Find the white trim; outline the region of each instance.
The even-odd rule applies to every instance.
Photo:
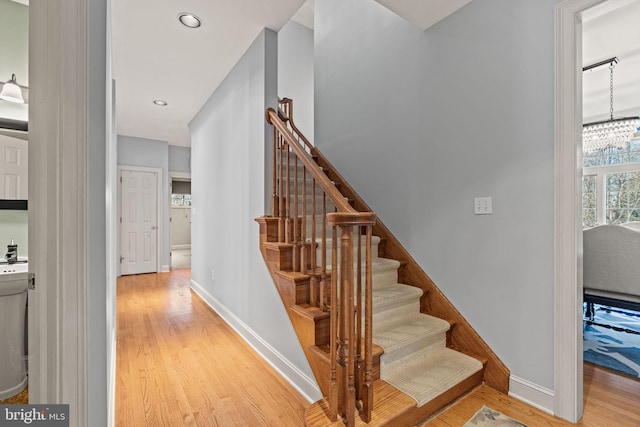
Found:
[[[179,181],[191,182],[191,172],[170,171],[168,172],[169,178],[169,193],[168,197],[169,209],[169,218],[170,216],[169,229],[170,251],[174,249],[190,249],[192,244],[184,245],[171,245],[171,209],[176,208],[186,208],[191,209],[191,206],[184,206],[176,207],[172,206],[172,183],[175,178]],[[171,263],[171,253],[169,262]]]
[[[192,249],[191,248],[191,244],[183,244],[179,245],[172,245],[171,250]]]
[[[156,214],[157,222],[157,239],[156,272],[165,272],[169,271],[169,267],[165,265],[162,265],[163,227],[162,194],[163,183],[162,169],[153,167],[132,166],[126,165],[118,165],[118,179],[120,180],[122,176],[122,171],[147,172],[157,173],[157,192],[156,196],[157,206]],[[120,219],[122,216],[122,208],[121,204],[122,196],[122,182],[119,182],[118,189],[118,212]],[[121,257],[120,237],[121,239],[122,230],[121,223],[118,221],[118,234],[119,238],[118,245],[118,257]],[[118,263],[118,275],[121,275],[120,263]]]
[[[311,378],[301,371],[292,363],[265,341],[225,306],[221,303],[193,279],[191,281],[191,289],[198,294],[209,307],[213,310],[233,329],[268,363],[283,377],[310,403],[312,403],[322,398],[322,394],[314,379]]]
[[[168,173],[169,177],[169,182],[171,183],[175,177],[179,180],[191,181],[191,173],[187,172],[171,171],[171,169]]]
[[[29,9],[30,112],[29,151],[29,268],[36,274],[37,282],[35,296],[38,331],[37,347],[29,359],[30,379],[30,403],[67,403],[70,407],[69,424],[73,426],[88,426],[87,294],[88,278],[88,222],[87,217],[88,165],[88,99],[87,0],[52,0],[44,2],[33,2]],[[96,278],[93,284],[103,283],[104,279]]]
[[[170,270],[170,266],[168,265],[162,265],[161,268],[161,272],[169,272]]]
[[[582,299],[582,233],[581,216],[582,104],[582,63],[582,34],[581,13],[604,0],[565,0],[555,6],[555,215],[554,245],[555,253],[554,286],[554,361],[555,415],[575,423],[581,418],[583,410],[583,372],[581,303]]]
[[[549,414],[554,414],[555,396],[553,391],[524,379],[513,375],[510,376],[509,391],[509,395],[541,410]]]

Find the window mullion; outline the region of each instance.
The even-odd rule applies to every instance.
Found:
[[[606,186],[606,174],[602,171],[597,172],[596,186],[597,184],[596,193],[596,212],[597,224],[606,224],[606,205],[607,201]]]

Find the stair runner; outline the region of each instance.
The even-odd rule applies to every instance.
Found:
[[[420,299],[423,293],[421,289],[397,282],[399,264],[396,260],[378,257],[379,236],[372,236],[373,295],[373,342],[384,349],[384,354],[380,357],[382,379],[417,401],[417,406],[422,406],[481,370],[483,366],[479,360],[446,347],[446,335],[451,325],[446,321],[420,312]],[[327,249],[331,249],[331,239],[327,240]]]

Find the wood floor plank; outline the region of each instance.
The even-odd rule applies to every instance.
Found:
[[[190,269],[180,269],[165,273],[122,277],[118,279],[117,300],[116,426],[212,426],[304,426],[304,410],[309,406],[303,397],[248,346],[226,323],[189,289]],[[591,427],[640,427],[640,382],[585,363],[584,417],[576,426]],[[424,425],[438,427],[460,427],[478,410],[486,405],[530,426],[566,426],[570,424],[485,386],[481,386]]]
[[[190,269],[178,269],[167,273],[124,276],[117,280],[117,334],[116,425],[122,427],[139,426],[303,426],[304,410],[309,406],[308,402],[252,349],[189,288]]]
[[[584,368],[584,414],[582,419],[575,425],[585,427],[640,427],[640,381],[623,376],[591,364],[585,363]],[[551,416],[516,399],[505,395],[485,386],[481,386],[473,392],[424,425],[430,427],[442,427],[461,426],[467,421],[484,405],[489,407],[526,424],[531,427],[546,426],[569,426],[573,424],[561,419]]]

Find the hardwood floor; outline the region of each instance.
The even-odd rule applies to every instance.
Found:
[[[259,356],[196,295],[189,290],[190,269],[177,269],[167,273],[119,277],[117,288],[117,342],[116,427],[157,426],[304,426],[304,411],[310,404]],[[584,418],[576,425],[587,427],[623,427],[640,426],[640,382],[585,363],[584,393],[585,403]],[[484,404],[530,426],[567,426],[572,424],[549,415],[485,386],[481,386],[424,426],[462,426]]]
[[[216,314],[195,294],[189,290],[190,269],[179,269],[166,273],[119,277],[117,287],[117,321],[116,426],[300,426],[304,424],[304,410],[309,406],[308,402],[259,356]]]
[[[616,374],[585,362],[584,367],[584,416],[576,426],[591,427],[640,427],[640,381]],[[574,424],[549,415],[530,406],[518,400],[497,392],[489,387],[481,386],[439,416],[424,425],[430,427],[445,427],[461,426],[470,418],[484,405],[489,407],[526,424],[530,427],[547,426],[570,426]]]

